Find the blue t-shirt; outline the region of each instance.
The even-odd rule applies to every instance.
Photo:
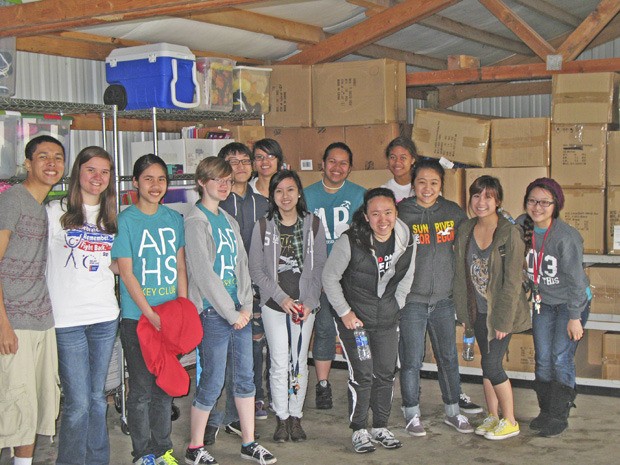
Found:
[[[308,210],[320,218],[324,227],[328,254],[330,253],[335,240],[339,238],[342,233],[347,230],[352,218],[354,212],[362,205],[365,192],[363,187],[346,180],[344,184],[339,190],[332,194],[326,192],[321,181],[311,185],[304,189],[304,193]]]
[[[132,258],[133,272],[141,286],[148,303],[152,306],[177,298],[177,253],[180,248],[185,246],[184,229],[183,220],[180,214],[161,204],[154,215],[148,215],[140,211],[136,206],[132,205],[118,215],[118,232],[112,248],[112,259]],[[143,314],[131,297],[125,285],[121,279],[120,290],[122,317],[136,320]]]
[[[238,304],[237,288],[238,280],[235,273],[237,262],[238,243],[235,234],[226,217],[223,213],[216,215],[201,204],[197,203],[198,208],[206,215],[207,219],[211,225],[216,251],[216,256],[213,265],[213,270],[220,278],[229,294],[235,303]],[[203,308],[207,308],[211,306],[210,302],[205,298],[203,301]]]

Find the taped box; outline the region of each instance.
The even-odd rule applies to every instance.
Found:
[[[550,166],[550,118],[505,118],[503,119],[493,119],[491,126],[491,166],[496,167]]]
[[[594,314],[603,314],[620,315],[620,268],[616,267],[592,266],[586,268],[586,274],[588,275],[593,296],[590,312]]]
[[[571,124],[578,123],[582,124],[595,123],[618,123],[618,88],[620,81],[620,75],[612,72],[599,73],[556,74],[552,79],[552,122],[556,124]]]
[[[584,253],[591,254],[603,254],[605,249],[605,189],[564,189],[565,202],[565,206],[560,215],[562,219],[579,231],[584,241]]]
[[[606,239],[607,253],[612,254],[620,254],[620,186],[611,186],[607,188],[607,197],[606,218],[607,230]]]

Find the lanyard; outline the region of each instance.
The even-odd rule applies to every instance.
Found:
[[[540,271],[542,264],[544,253],[544,246],[548,235],[551,228],[551,223],[545,233],[543,239],[540,251],[537,255],[536,250],[536,235],[533,231],[532,238],[533,260],[533,278],[536,289],[538,289],[538,287],[540,276]]]

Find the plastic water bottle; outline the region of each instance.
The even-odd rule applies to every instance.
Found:
[[[463,347],[462,358],[466,361],[474,361],[474,348],[475,338],[472,331],[466,330],[463,337]]]
[[[362,361],[371,359],[372,357],[367,335],[366,330],[358,325],[354,331],[354,336],[357,348],[358,358]]]

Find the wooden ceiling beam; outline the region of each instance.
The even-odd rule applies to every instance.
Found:
[[[564,62],[574,60],[620,11],[620,1],[616,0],[601,0],[596,9],[575,29],[558,49],[558,53],[562,54]]]
[[[229,9],[224,11],[212,13],[192,13],[181,16],[187,19],[223,26],[269,35],[282,40],[305,44],[315,44],[325,39],[325,34],[322,28],[306,24],[275,17],[238,9]]]
[[[438,97],[439,109],[446,109],[461,102],[474,98],[484,98],[531,95],[551,94],[551,81],[547,80],[545,81],[525,82],[505,83],[507,82],[495,83],[472,84],[455,86],[442,86],[438,88],[439,98]]]
[[[159,16],[185,13],[214,11],[239,5],[264,2],[266,0],[117,0],[95,1],[73,0],[46,0],[44,1],[3,7],[0,17],[0,37],[13,36],[30,36],[62,31],[69,29],[130,20],[151,18]]]
[[[548,79],[555,74],[602,72],[613,72],[620,71],[620,58],[609,58],[605,59],[583,60],[564,63],[562,71],[547,71],[545,63],[539,63],[505,66],[492,66],[475,69],[469,69],[438,71],[407,73],[407,86],[434,86],[501,81],[509,81],[543,79]]]
[[[385,9],[394,6],[397,2],[394,0],[346,0],[348,3],[368,9],[367,10],[367,14],[372,15],[379,13]]]
[[[543,0],[512,0],[515,2],[524,6],[529,9],[556,21],[574,28],[578,27],[581,23],[582,19],[547,1]]]
[[[18,37],[16,41],[16,48],[20,51],[94,60],[103,61],[113,49],[146,44],[146,42],[123,39],[70,31],[27,37]],[[264,61],[250,58],[209,51],[197,50],[191,50],[198,57],[214,57],[227,58],[235,61],[240,64],[257,65],[265,65]]]
[[[433,70],[440,70],[448,68],[446,60],[436,58],[426,55],[419,54],[391,48],[375,44],[370,44],[355,51],[355,54],[369,58],[387,58],[404,62],[408,65]]]
[[[510,30],[518,37],[539,57],[545,62],[547,55],[555,54],[556,52],[552,46],[500,0],[477,0],[496,17]]]
[[[448,7],[459,2],[461,0],[407,0],[383,11],[362,22],[315,45],[283,61],[288,64],[313,64],[336,60],[361,48],[392,34],[397,31]]]
[[[492,33],[476,28],[467,25],[440,15],[434,15],[419,22],[418,24],[455,36],[459,37],[486,45],[490,47],[501,49],[523,55],[532,55],[531,49],[520,41],[513,40],[501,35]]]

